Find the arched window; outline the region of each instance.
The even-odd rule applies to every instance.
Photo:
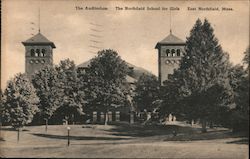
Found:
[[[30,63],[33,64],[33,60],[30,60]]]
[[[41,52],[43,53],[40,55],[44,57],[46,53],[46,50],[45,49],[41,49],[43,50]]]
[[[41,61],[37,60],[34,62],[38,64],[38,63]]]
[[[168,60],[166,60],[165,63],[168,64],[171,62]]]
[[[180,56],[180,49],[177,49],[177,56]]]
[[[29,52],[31,52],[31,56],[35,56],[35,52],[34,49],[30,49],[32,50]]]
[[[40,53],[40,51],[41,50],[37,49],[36,50],[35,56],[38,57]]]
[[[175,49],[173,49],[171,50],[172,56],[175,56]]]
[[[170,56],[170,50],[168,48],[166,51],[167,56]]]

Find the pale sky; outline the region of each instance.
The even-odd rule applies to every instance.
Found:
[[[142,11],[128,10],[119,11],[115,9],[116,6],[123,7],[163,7],[167,8],[174,7],[179,7],[178,11],[171,11],[172,22],[171,23],[173,34],[185,41],[197,19],[199,18],[203,21],[206,17],[214,28],[216,37],[218,38],[223,50],[230,54],[230,60],[235,64],[240,63],[243,57],[243,53],[249,45],[249,1],[156,1],[108,1],[56,0],[33,1],[35,0],[2,0],[2,47],[1,54],[2,58],[1,65],[2,69],[1,72],[2,88],[6,87],[6,81],[12,77],[17,73],[25,71],[25,58],[24,47],[21,42],[26,40],[38,32],[38,9],[40,5],[40,19],[41,33],[46,36],[49,40],[54,42],[57,48],[54,51],[54,64],[58,64],[60,60],[68,58],[75,61],[77,65],[90,59],[93,58],[98,50],[89,46],[96,46],[106,49],[110,48],[116,50],[123,59],[133,64],[148,70],[156,75],[158,74],[157,57],[157,50],[154,49],[155,45],[169,34],[170,26],[170,16],[169,11],[150,11],[146,10]],[[100,10],[75,10],[76,6],[84,7],[107,7],[108,11]],[[197,7],[219,7],[220,11],[199,11]],[[233,11],[221,11],[221,7],[233,8]],[[188,11],[186,7],[196,7],[197,11]],[[90,34],[100,36],[98,39]],[[92,41],[99,41],[102,43],[96,43]],[[35,26],[30,23],[35,22]]]

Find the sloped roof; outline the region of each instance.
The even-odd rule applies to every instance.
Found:
[[[152,73],[145,69],[134,65],[127,62],[126,63],[128,66],[133,68],[133,72],[129,74],[129,75],[137,80],[139,79],[139,78],[142,74],[153,75]]]
[[[185,42],[184,41],[174,35],[170,32],[170,34],[165,38],[159,42],[157,44],[155,48],[158,48],[159,45],[164,44],[170,44],[168,45],[173,44],[183,44],[184,46]]]
[[[151,75],[153,74],[148,71],[140,67],[138,67],[125,61],[128,66],[128,67],[133,68],[133,71],[126,76],[126,78],[129,83],[133,83],[137,81],[142,74],[146,74]],[[91,61],[92,60],[88,60],[88,61],[82,63],[77,66],[79,68],[87,68]]]
[[[50,45],[54,48],[56,48],[55,44],[49,40],[43,35],[39,32],[39,33],[35,35],[27,40],[21,43],[25,44],[23,45],[36,44],[46,44]]]
[[[138,80],[128,75],[126,75],[126,81],[129,83],[134,83]]]
[[[80,68],[84,68],[88,67],[89,63],[90,65],[91,60],[87,60],[89,61],[86,61],[82,63],[77,66],[78,68],[82,67]]]

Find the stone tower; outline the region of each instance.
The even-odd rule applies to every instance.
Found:
[[[156,44],[155,49],[158,49],[158,75],[160,84],[163,85],[163,82],[168,79],[168,75],[171,74],[173,74],[174,70],[174,69],[178,69],[181,58],[184,54],[184,52],[185,42],[172,34],[171,30],[170,33],[166,38]]]
[[[35,72],[39,70],[43,67],[48,65],[52,65],[53,63],[53,49],[56,48],[55,44],[47,39],[46,37],[39,32],[39,33],[27,40],[21,43],[25,46],[25,72],[28,76],[30,78]]]

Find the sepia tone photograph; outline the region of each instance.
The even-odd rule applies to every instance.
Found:
[[[249,26],[249,0],[190,0],[159,0],[155,1],[151,0],[1,0],[1,19],[0,120],[0,158],[7,158],[174,158],[249,159]]]

